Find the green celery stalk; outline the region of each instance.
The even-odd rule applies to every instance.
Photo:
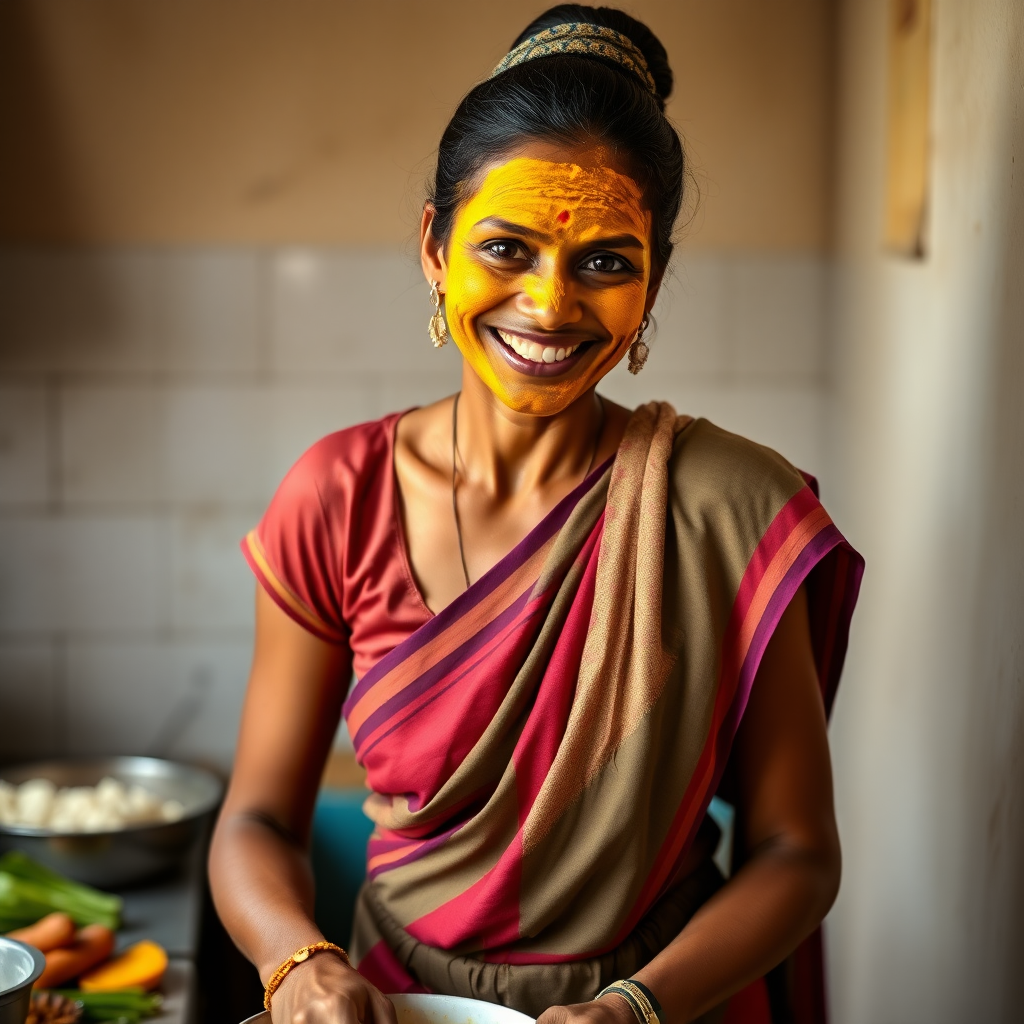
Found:
[[[52,891],[62,893],[80,907],[94,907],[108,915],[119,916],[123,903],[120,897],[104,892],[69,879],[34,861],[22,852],[17,850],[9,852],[0,858],[0,872],[4,872],[22,880],[44,886]]]
[[[162,997],[157,993],[147,993],[140,988],[128,988],[106,992],[84,992],[80,990],[57,990],[58,994],[76,1002],[82,1006],[84,1015],[90,1020],[98,1022],[121,1021],[136,1024],[143,1018],[155,1014],[162,1004]]]
[[[66,912],[78,924],[101,923],[115,930],[119,925],[119,915],[96,906],[81,903],[72,894],[27,881],[0,871],[0,905],[12,916],[16,914],[24,917],[31,923],[55,910]]]
[[[55,909],[45,897],[39,899],[39,893],[26,890],[25,883],[10,875],[0,872],[0,917],[5,923],[10,923],[10,927],[4,931],[32,924]]]

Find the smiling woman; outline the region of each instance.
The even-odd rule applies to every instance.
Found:
[[[664,48],[642,24],[614,9],[559,5],[529,25],[491,77],[468,94],[445,131],[420,231],[424,278],[465,361],[459,395],[325,437],[297,462],[243,548],[258,579],[256,646],[236,765],[211,852],[212,892],[229,932],[260,970],[276,1024],[394,1024],[389,992],[431,991],[501,1002],[556,1024],[667,1024],[722,1012],[733,992],[748,991],[744,1021],[768,1020],[763,977],[817,927],[837,892],[839,863],[825,722],[841,668],[862,565],[817,500],[812,483],[775,453],[654,401],[632,412],[597,396],[598,382],[629,353],[632,369],[643,368],[645,327],[668,262],[683,189],[683,149],[663,110],[672,82]],[[313,920],[307,846],[317,780],[342,713],[372,791],[364,809],[374,822],[350,955],[324,941]],[[719,834],[706,810],[716,792],[736,803],[739,855],[728,883],[712,861]],[[429,336],[443,342],[435,313]]]
[[[571,152],[579,164],[518,156],[488,170],[478,191],[460,210],[445,249],[431,233],[432,210],[424,212],[424,270],[437,276],[445,294],[449,327],[469,366],[508,408],[541,416],[555,415],[586,393],[621,359],[653,302],[658,283],[652,280],[650,217],[635,181],[614,167],[607,150]],[[555,157],[568,154],[551,144],[535,143],[519,149]],[[543,388],[527,378],[546,377]]]

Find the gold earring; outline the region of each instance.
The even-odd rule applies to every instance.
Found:
[[[434,348],[440,348],[446,344],[448,332],[445,321],[440,310],[442,298],[439,292],[439,282],[431,281],[430,300],[435,310],[428,323],[428,333]]]
[[[638,329],[635,336],[628,349],[628,369],[631,374],[636,375],[643,369],[650,353],[649,345],[641,340],[649,324],[649,318],[645,316]]]

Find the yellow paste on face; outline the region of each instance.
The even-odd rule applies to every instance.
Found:
[[[651,219],[634,180],[605,166],[590,167],[519,157],[489,171],[477,193],[458,211],[448,246],[444,287],[446,315],[451,334],[467,361],[490,389],[510,408],[545,416],[559,412],[597,383],[623,356],[642,319],[651,271],[650,235]],[[575,329],[596,342],[575,366],[556,376],[533,376],[511,368],[480,330],[484,322],[506,330],[525,330],[539,333]],[[636,273],[579,272],[591,254],[604,252],[623,254]],[[508,239],[522,244],[519,260],[497,261],[482,249],[486,242]],[[641,241],[641,248],[618,246],[601,249],[600,241],[630,234]],[[537,237],[495,226],[498,219],[537,233]]]

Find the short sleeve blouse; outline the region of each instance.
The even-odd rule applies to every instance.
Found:
[[[402,413],[332,433],[309,448],[286,475],[258,526],[243,539],[242,550],[258,580],[275,602],[299,624],[322,639],[351,648],[354,672],[359,679],[380,659],[432,617],[411,575],[402,528],[394,469],[395,431]]]

